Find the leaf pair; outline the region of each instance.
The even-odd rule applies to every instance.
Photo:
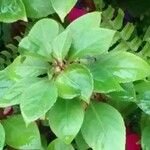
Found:
[[[125,129],[123,121],[119,113],[112,107],[106,104],[100,103],[91,103],[86,112],[84,121],[83,123],[83,109],[81,103],[77,100],[73,100],[67,101],[60,98],[55,105],[48,114],[49,122],[52,129],[57,136],[66,143],[70,143],[76,135],[81,128],[83,136],[90,147],[94,149],[101,149],[108,150],[111,148],[118,150],[123,150],[125,143]],[[18,149],[40,149],[41,147],[40,137],[38,129],[35,123],[31,123],[27,128],[21,116],[17,115],[2,121],[5,130],[6,136],[6,142],[8,145]],[[67,145],[58,139],[51,143],[48,147],[48,149],[54,149],[52,148],[60,149],[60,145],[68,150],[73,149],[72,145]],[[2,148],[4,144],[4,131],[1,127],[1,135],[0,139],[1,143],[0,148]],[[23,132],[17,132],[21,130]],[[113,138],[115,140],[112,142]],[[82,128],[81,127],[82,124]]]
[[[92,56],[99,55],[107,51],[111,43],[113,36],[115,32],[111,30],[105,29],[103,29],[99,27],[100,21],[100,13],[96,12],[93,12],[81,17],[80,18],[69,25],[66,30],[58,35],[59,31],[59,25],[56,21],[49,19],[43,19],[37,22],[33,27],[29,33],[27,37],[26,37],[21,41],[19,45],[21,53],[27,55],[37,56],[46,58],[49,61],[51,61],[51,56],[52,56],[59,60],[63,59],[67,57],[69,61],[73,61],[89,55]],[[86,24],[83,29],[82,24],[86,22]],[[96,21],[94,20],[97,19]]]
[[[59,99],[52,108],[49,112],[48,115],[49,123],[52,130],[56,135],[59,138],[63,141],[68,144],[73,140],[81,128],[81,131],[84,138],[88,145],[92,148],[96,150],[102,149],[104,150],[108,150],[112,148],[118,150],[124,150],[125,142],[125,128],[123,120],[119,112],[112,107],[107,104],[101,103],[92,102],[89,106],[85,112],[85,117],[83,122],[83,119],[84,115],[83,111],[83,107],[80,102],[76,99],[70,100]]]
[[[41,79],[33,77],[29,77],[31,78],[23,78],[12,84],[11,85],[11,80],[6,80],[7,78],[4,80],[0,81],[4,83],[1,88],[4,91],[1,91],[0,100],[0,106],[2,107],[6,107],[18,104],[20,104],[21,110],[21,112],[27,124],[28,123],[29,123],[36,120],[41,117],[45,115],[45,114],[53,105],[56,102],[58,95],[57,89],[53,82],[46,79]],[[7,85],[8,83],[8,87]]]

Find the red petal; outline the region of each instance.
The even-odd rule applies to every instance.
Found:
[[[140,143],[139,145],[140,138],[138,134],[129,134],[131,135],[127,135],[126,140],[126,150],[140,150],[141,148]]]
[[[80,17],[81,16],[82,16],[87,13],[89,13],[87,11],[83,9],[79,9],[74,7],[70,12],[67,17],[68,21],[71,22]]]

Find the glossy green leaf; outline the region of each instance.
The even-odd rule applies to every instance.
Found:
[[[83,122],[84,114],[84,110],[82,106],[82,103],[77,99],[68,100],[62,99],[58,99],[54,106],[51,108],[48,114],[48,118],[50,126],[52,130],[56,135],[59,138],[67,144],[71,143],[72,141],[75,137],[79,131]]]
[[[104,66],[100,67],[96,65],[92,65],[87,67],[89,68],[91,73],[92,73],[94,81],[94,91],[97,92],[103,93],[107,93],[115,91],[119,91],[123,90],[121,86],[120,86],[118,82],[113,75],[113,74],[104,68],[102,67]]]
[[[136,96],[134,86],[132,83],[124,83],[126,84],[122,84],[122,86],[123,90],[121,91],[112,92],[107,95],[107,96],[111,97],[109,98],[115,101],[124,101],[135,102],[136,100]]]
[[[101,18],[101,13],[99,12],[90,12],[92,13],[88,13],[80,17],[71,23],[67,28],[73,32],[70,33],[75,34],[77,32],[79,32],[79,30],[82,30],[86,28],[88,29],[92,28],[96,28],[100,26]]]
[[[89,147],[85,141],[81,132],[81,130],[76,137],[75,140],[75,141],[77,145],[77,149],[80,150],[87,150]]]
[[[37,78],[24,78],[14,83],[14,84],[7,88],[7,89],[5,93],[3,93],[3,95],[0,99],[0,107],[6,107],[14,105],[20,104],[21,100],[22,93],[27,89],[30,85],[39,81]]]
[[[47,149],[48,150],[74,150],[74,149],[71,144],[68,145],[63,142],[63,141],[59,139],[56,139],[50,143]]]
[[[0,72],[0,99],[4,96],[7,91],[15,82],[9,79],[8,75],[6,74],[5,70],[1,71]]]
[[[150,82],[148,81],[142,81],[140,82],[135,84],[135,88],[137,96],[137,103],[138,105],[145,113],[150,114]]]
[[[85,140],[90,147],[95,150],[112,150],[110,149],[117,150],[125,150],[125,128],[123,119],[118,111],[111,106],[107,104],[98,102],[93,102],[95,103],[91,103],[87,110],[85,114],[85,118],[81,129],[83,136]]]
[[[53,8],[52,7],[50,0],[31,0],[33,1],[29,0],[23,0],[24,5],[25,5],[27,16],[30,18],[39,18],[48,16],[48,15],[53,13],[55,12]]]
[[[57,99],[57,90],[53,82],[45,79],[42,79],[37,82],[33,84],[32,84],[25,90],[23,94],[22,93],[20,108],[21,106],[21,112],[23,116],[24,120],[25,118],[26,123],[29,123],[36,120],[41,117],[44,116],[47,111],[53,106]]]
[[[137,109],[137,106],[135,102],[136,102],[136,96],[134,87],[133,83],[123,83],[125,84],[121,84],[121,85],[123,89],[122,91],[117,91],[109,93],[106,95],[109,100],[109,104],[118,110],[122,114],[124,118],[129,117],[129,115]]]
[[[4,22],[8,23],[17,21],[18,20],[27,20],[26,15],[26,13],[24,5],[22,1],[23,0],[0,0],[0,22]]]
[[[150,148],[149,136],[150,134],[150,126],[145,127],[142,131],[142,136],[141,141],[142,149],[145,150],[149,150]]]
[[[70,34],[69,30],[67,30],[63,32],[56,37],[53,42],[53,53],[54,57],[58,59],[59,60],[63,60],[66,56],[70,48],[72,40],[71,34]]]
[[[0,122],[0,150],[3,150],[4,145],[5,141],[5,132],[3,127]]]
[[[40,134],[37,126],[36,123],[32,123],[29,125],[27,127],[21,115],[17,115],[7,118],[7,119],[2,121],[2,124],[5,130],[6,136],[6,144],[7,144],[12,147],[16,149],[24,149],[28,150],[35,149],[40,149],[41,147],[41,145]]]
[[[49,69],[49,63],[44,60],[42,60],[36,57],[27,56],[26,58],[21,58],[23,57],[18,56],[14,61],[9,67],[9,72],[14,72],[19,78],[26,77],[36,77],[43,74],[47,73],[48,67]]]
[[[9,105],[18,103],[17,99],[16,101],[17,97],[13,97],[13,96],[17,95],[17,93],[13,93],[11,96],[15,99],[12,99],[6,100],[5,97],[8,96],[9,90],[14,86],[15,82],[16,81],[12,81],[9,77],[6,71],[4,70],[0,72],[0,107],[5,107]]]
[[[21,77],[17,75],[14,70],[14,63],[12,63],[6,67],[4,71],[6,75],[9,79],[10,80],[14,81],[15,82],[19,80],[20,78]]]
[[[61,19],[63,23],[65,16],[66,18],[66,16],[71,10],[74,6],[76,4],[77,0],[68,0],[70,1],[66,0],[60,0],[62,1],[58,0],[50,0],[54,9]]]
[[[23,54],[39,56],[46,58],[48,60],[52,59],[51,58],[52,48],[51,44],[53,40],[57,35],[59,32],[59,26],[57,22],[51,19],[42,19],[36,23],[32,28],[29,33],[27,37],[23,38],[19,45],[19,51]]]
[[[57,76],[56,81],[57,89],[58,87],[59,96],[65,99],[71,99],[78,96],[82,96],[80,97],[87,102],[89,102],[91,96],[93,91],[93,80],[91,74],[87,68],[81,65],[75,64],[69,66]]]
[[[72,60],[79,58],[81,58],[87,56],[95,56],[100,55],[108,50],[111,44],[113,37],[115,33],[113,30],[106,29],[100,28],[95,28],[91,29],[79,30],[79,32],[73,36],[72,48],[69,54],[69,59]]]
[[[99,59],[96,65],[107,69],[111,72],[112,72],[115,77],[116,77],[119,82],[123,83],[130,82],[142,79],[149,75],[150,75],[150,67],[144,60],[137,56],[133,54],[126,52],[110,52],[110,53],[102,55]]]

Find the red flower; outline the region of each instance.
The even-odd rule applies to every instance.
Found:
[[[70,23],[71,22],[80,17],[81,16],[82,16],[87,13],[89,13],[84,9],[79,9],[75,7],[70,11],[70,12],[67,17],[67,19]]]
[[[126,150],[140,150],[141,149],[141,145],[139,144],[140,138],[140,136],[138,134],[134,133],[131,132],[130,129],[127,128],[126,143]]]

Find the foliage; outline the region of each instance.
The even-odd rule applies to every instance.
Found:
[[[114,39],[112,43],[112,47],[111,50],[118,51],[129,51],[133,52],[137,51],[140,46],[142,42],[141,38],[138,37],[136,33],[136,29],[133,23],[128,22],[124,25],[123,26],[124,20],[124,14],[123,10],[120,9],[118,10],[116,16],[114,13],[115,13],[115,9],[110,6],[108,8],[103,11],[102,16],[102,22],[101,26],[107,28],[114,29],[112,30],[117,30],[116,34],[115,35]],[[113,16],[115,15],[115,17]]]
[[[97,10],[103,10],[102,12],[96,11],[88,13],[68,24],[67,16],[78,0],[45,0],[41,1],[17,0],[0,0],[0,20],[2,24],[15,22],[19,20],[27,21],[24,26],[26,29],[19,32],[20,36],[18,42],[11,40],[11,44],[7,45],[4,38],[1,34],[1,43],[3,43],[0,50],[0,110],[5,111],[9,107],[13,108],[13,113],[9,117],[10,112],[0,115],[0,149],[7,149],[11,148],[18,149],[37,149],[58,150],[62,149],[67,150],[79,149],[79,150],[91,148],[94,150],[108,150],[112,149],[117,150],[125,150],[126,134],[126,126],[137,126],[136,132],[140,132],[139,128],[141,127],[141,145],[144,150],[150,149],[148,139],[150,130],[149,125],[150,105],[149,101],[150,95],[150,80],[149,49],[150,45],[149,34],[149,28],[143,38],[144,32],[139,37],[138,30],[135,25],[130,23],[124,24],[124,12],[120,9],[115,9],[110,6],[103,9],[104,2],[94,0]],[[135,111],[139,108],[139,114],[135,121],[139,122],[134,125],[132,117],[135,117]]]

